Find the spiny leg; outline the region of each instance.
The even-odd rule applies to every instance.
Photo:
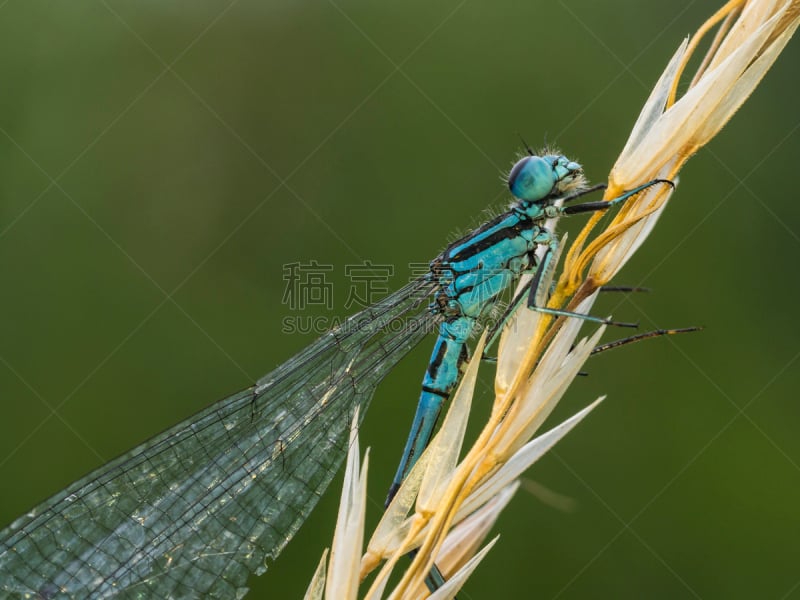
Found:
[[[623,202],[654,185],[661,184],[665,184],[674,188],[674,182],[666,179],[655,179],[630,190],[625,192],[618,197],[607,201],[588,202],[576,205],[561,207],[559,212],[566,215],[606,210]]]
[[[537,306],[537,296],[543,276],[552,261],[558,242],[550,233],[546,232],[549,238],[540,242],[547,243],[548,247],[538,266],[537,270],[531,283],[528,304],[529,308],[549,315],[580,318],[587,321],[602,324],[636,328],[639,323],[620,323],[597,317],[555,309]],[[607,209],[624,202],[652,186],[663,183],[674,187],[674,182],[664,179],[655,179],[628,191],[618,197],[608,201],[590,202],[571,206],[559,207],[560,214],[575,214],[585,212],[593,212]],[[605,185],[601,184],[592,188],[584,190],[564,199],[565,202],[599,189],[603,189]]]
[[[691,327],[667,329],[657,329],[598,345],[590,352],[590,356],[614,349],[622,346],[641,341],[646,339],[664,336],[700,331],[704,328],[700,326],[691,326]],[[588,372],[580,371],[577,375],[584,376],[588,376]]]
[[[528,308],[535,311],[556,316],[570,317],[600,324],[634,328],[638,327],[638,323],[631,323],[619,322],[590,315],[563,310],[537,306],[537,295],[545,272],[550,268],[553,258],[558,243],[556,239],[548,232],[551,237],[548,243],[548,247],[538,266],[531,283],[528,294]]]
[[[657,329],[598,345],[591,351],[590,355],[594,355],[632,343],[651,338],[693,332],[700,331],[704,328],[700,326],[691,326],[691,327],[667,329]]]
[[[543,276],[543,259],[539,265],[530,284],[518,292],[489,332],[485,348],[490,348],[497,342],[505,325],[517,309],[522,305],[524,300],[528,296],[529,308],[539,312],[561,316],[577,318],[601,324],[614,326],[636,328],[639,324],[614,321],[585,314],[562,310],[545,308],[530,304],[531,297],[535,297]],[[648,291],[647,288],[625,288],[619,287],[609,291]],[[486,354],[485,349],[481,359],[490,362],[496,362],[496,357],[492,357]]]

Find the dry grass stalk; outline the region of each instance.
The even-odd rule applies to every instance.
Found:
[[[527,310],[518,310],[508,322],[500,342],[495,383],[496,398],[489,421],[462,460],[458,462],[479,361],[472,361],[456,393],[444,423],[428,450],[423,454],[374,533],[359,565],[363,528],[351,520],[363,514],[366,464],[359,475],[357,459],[349,458],[342,514],[350,517],[338,526],[328,576],[327,598],[355,598],[358,581],[383,564],[364,597],[384,598],[389,575],[401,557],[416,548],[418,553],[389,598],[417,598],[426,593],[424,581],[435,561],[447,576],[447,584],[431,597],[451,598],[493,543],[478,550],[498,514],[515,490],[517,477],[596,406],[601,398],[564,423],[530,441],[565,392],[604,331],[602,326],[592,336],[577,339],[582,320],[558,318]],[[611,173],[605,200],[617,197],[625,190],[657,178],[675,180],[685,162],[717,134],[755,88],[800,24],[800,0],[735,0],[727,3],[688,40],[681,44],[649,96]],[[668,185],[656,185],[625,203],[601,233],[591,235],[602,214],[596,212],[569,248],[548,306],[588,314],[600,287],[610,281],[649,235],[673,191]],[[722,24],[688,89],[676,100],[678,83],[701,38],[718,23]],[[324,557],[307,597],[321,598]],[[480,356],[485,338],[481,339],[473,355]],[[346,539],[354,546],[348,548],[339,543]]]

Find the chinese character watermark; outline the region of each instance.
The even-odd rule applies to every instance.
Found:
[[[319,305],[323,306],[328,310],[333,310],[333,284],[327,280],[326,274],[333,271],[333,265],[319,264],[315,259],[307,263],[301,263],[297,262],[284,265],[283,270],[283,279],[286,283],[282,300],[292,310],[305,310],[308,306]]]
[[[375,265],[367,259],[363,265],[345,265],[345,274],[351,281],[344,307],[348,311],[354,304],[363,309],[389,293],[388,281],[394,274],[394,265]]]

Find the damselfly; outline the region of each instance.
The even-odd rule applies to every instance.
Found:
[[[250,387],[221,400],[93,472],[30,511],[0,533],[0,591],[35,598],[70,597],[240,597],[250,573],[263,573],[266,558],[276,558],[310,513],[344,458],[350,418],[357,405],[362,416],[378,383],[432,328],[440,330],[424,382],[420,405],[393,488],[397,486],[428,441],[442,402],[455,383],[467,338],[499,296],[523,273],[548,269],[558,240],[544,226],[545,219],[565,214],[607,209],[656,182],[650,182],[612,201],[558,207],[553,202],[574,199],[586,192],[580,166],[560,155],[527,156],[513,168],[508,183],[516,199],[509,210],[448,247],[431,265],[431,272],[353,316]],[[534,277],[530,297],[536,298],[539,277]],[[541,261],[534,253],[541,246],[548,248]]]
[[[532,309],[604,323],[608,321],[589,316],[550,310],[536,305],[542,274],[550,268],[558,246],[558,238],[545,225],[545,220],[567,214],[605,210],[622,202],[661,180],[651,181],[610,201],[561,206],[553,204],[558,200],[567,203],[604,186],[587,189],[580,165],[563,156],[551,154],[536,156],[529,149],[529,154],[514,165],[508,177],[508,186],[515,199],[509,209],[449,246],[431,263],[428,278],[437,282],[437,290],[431,310],[442,318],[438,335],[423,382],[418,406],[402,458],[387,498],[388,504],[420,454],[429,443],[443,403],[449,396],[457,381],[460,369],[467,356],[466,342],[473,333],[481,318],[493,309],[499,296],[517,281],[524,272],[533,274],[526,304]],[[536,250],[545,246],[544,256],[539,260]]]

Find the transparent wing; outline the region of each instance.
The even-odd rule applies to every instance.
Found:
[[[231,598],[244,596],[248,574],[265,572],[267,558],[275,558],[305,520],[337,470],[345,454],[350,420],[356,404],[364,412],[378,382],[433,327],[436,318],[427,311],[415,311],[433,289],[433,283],[420,279],[352,317],[249,388],[229,396],[103,466],[27,513],[0,533],[0,590],[14,597]]]

